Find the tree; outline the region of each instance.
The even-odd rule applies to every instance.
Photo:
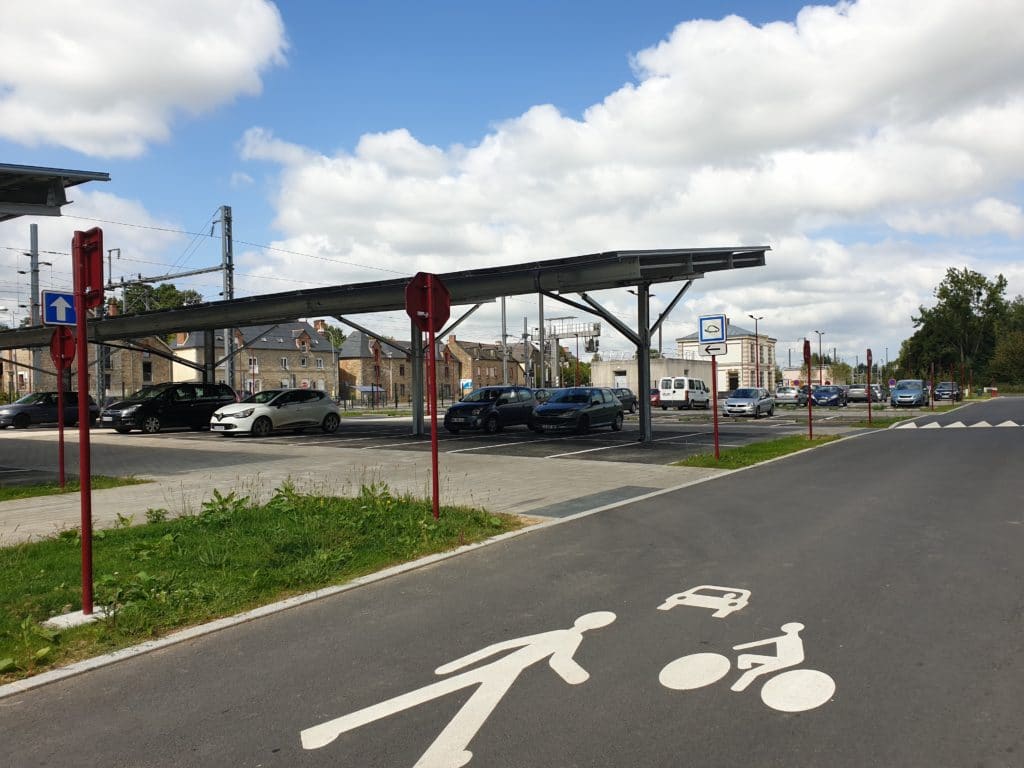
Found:
[[[990,380],[1012,384],[1024,384],[1024,330],[1013,330],[1001,336],[989,365],[988,370]]]
[[[344,331],[341,327],[325,323],[324,326],[324,335],[336,349],[340,349],[347,337]]]
[[[975,369],[982,373],[995,350],[998,328],[1005,322],[1009,308],[1004,297],[1007,281],[1001,274],[991,281],[982,274],[966,269],[948,268],[943,282],[935,289],[936,305],[930,308],[921,306],[917,317],[912,318],[917,331],[901,345],[899,364],[902,371],[924,376],[934,364],[939,369]]]
[[[124,298],[116,302],[120,314],[134,314],[157,310],[174,309],[182,307],[195,305],[203,302],[203,296],[193,289],[178,290],[172,283],[165,283],[155,286],[137,283],[126,286],[124,290]]]

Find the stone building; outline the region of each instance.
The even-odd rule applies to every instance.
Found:
[[[233,343],[236,350],[234,380],[226,382],[242,396],[267,389],[286,387],[310,388],[324,391],[336,396],[339,388],[336,350],[328,339],[306,322],[296,322],[235,328]],[[173,369],[174,381],[201,381],[204,358],[204,332],[180,332],[170,347],[175,355],[192,363],[174,362]],[[215,333],[215,354],[219,360],[223,356],[224,342],[222,330]],[[226,366],[222,363],[216,367],[216,381],[225,382]]]
[[[730,323],[727,334],[728,353],[717,357],[718,381],[718,392],[731,391],[740,387],[761,386],[773,391],[782,382],[776,381],[776,361],[775,348],[777,340],[763,333],[756,334],[752,331]],[[684,359],[710,361],[710,357],[699,355],[698,333],[694,333],[676,340],[678,356]],[[707,385],[712,386],[709,379]]]
[[[412,361],[406,349],[407,342],[395,340],[381,342],[359,331],[353,331],[346,339],[338,353],[342,399],[378,404],[410,404],[412,395]],[[435,351],[437,394],[440,401],[447,402],[457,398],[460,369],[458,362],[448,352],[440,342]]]
[[[461,370],[460,388],[466,390],[504,383],[504,357],[500,343],[486,343],[457,339],[454,333],[448,337],[446,346],[452,357],[459,362]],[[531,377],[538,364],[539,358],[536,348],[531,344],[525,347],[530,353],[531,361],[524,352],[524,343],[520,343],[508,345],[508,384],[532,386]]]

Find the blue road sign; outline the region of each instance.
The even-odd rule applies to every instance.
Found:
[[[75,326],[77,322],[74,301],[74,296],[72,292],[42,291],[43,325],[62,325]]]
[[[724,313],[719,315],[703,316],[699,317],[698,334],[698,343],[702,345],[723,343],[727,341],[728,322]]]

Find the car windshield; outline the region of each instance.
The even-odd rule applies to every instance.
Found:
[[[953,382],[941,382],[935,387],[939,390],[951,390],[955,387]]]
[[[736,389],[732,396],[735,398],[758,398],[758,393],[757,389],[747,388]]]
[[[791,387],[781,387],[776,391],[780,394],[791,394],[796,392],[795,388]]]
[[[498,399],[499,396],[505,392],[495,389],[480,389],[472,392],[462,398],[462,402],[476,403],[485,402],[490,402]]]
[[[921,389],[922,387],[921,383],[917,381],[909,380],[902,380],[897,383],[895,389],[898,390],[912,390]]]
[[[271,401],[281,394],[285,390],[264,390],[253,394],[241,401],[244,403],[254,403],[258,404],[267,403]]]
[[[128,399],[133,400],[147,400],[155,398],[164,392],[166,388],[165,387],[149,386],[141,389],[132,394]]]
[[[589,403],[591,398],[590,390],[580,389],[566,389],[555,393],[549,398],[548,402],[555,403]]]
[[[829,396],[836,394],[839,390],[839,388],[834,386],[821,386],[816,390],[816,394],[822,395]]]

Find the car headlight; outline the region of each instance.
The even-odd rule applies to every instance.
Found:
[[[247,418],[254,413],[255,408],[249,408],[242,411],[237,412],[233,414],[225,414],[225,417],[232,417],[238,419],[242,419]]]
[[[139,408],[139,405],[132,405],[122,410],[121,412],[123,416],[133,415]]]
[[[12,415],[12,411],[8,409],[0,409],[0,416],[8,416]]]

